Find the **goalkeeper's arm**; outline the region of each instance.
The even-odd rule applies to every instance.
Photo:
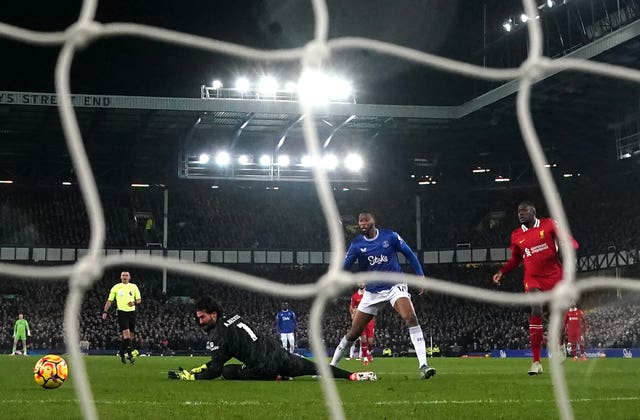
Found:
[[[191,380],[205,380],[214,379],[220,376],[222,369],[213,369],[208,366],[208,364],[204,364],[202,365],[187,371],[180,366],[177,371],[168,371],[168,379]]]
[[[195,375],[185,370],[181,367],[179,367],[177,371],[169,371],[168,374],[168,378],[171,379],[190,381],[196,380],[195,379]]]
[[[217,378],[221,376],[222,372],[222,365],[217,364],[213,361],[209,361],[209,362],[205,364],[192,369],[190,371],[194,376],[198,380],[208,380]]]

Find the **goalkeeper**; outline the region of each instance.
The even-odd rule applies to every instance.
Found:
[[[197,322],[210,333],[206,348],[211,351],[211,360],[204,365],[187,371],[181,367],[176,371],[168,371],[169,379],[188,380],[214,379],[221,376],[228,380],[280,380],[317,373],[315,364],[309,360],[286,351],[275,338],[263,336],[255,332],[239,315],[225,316],[219,303],[210,297],[202,297],[197,301],[195,314]],[[351,372],[331,366],[333,377],[355,381],[374,381],[378,379],[374,372]],[[224,364],[232,358],[238,359],[242,364]]]
[[[22,341],[23,349],[23,355],[27,357],[27,346],[26,342],[27,336],[31,336],[28,322],[24,318],[23,314],[19,314],[14,326],[14,331],[13,338],[14,336],[13,349],[11,355],[15,355],[18,341]]]

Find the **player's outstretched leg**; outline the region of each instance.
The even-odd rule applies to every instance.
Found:
[[[355,372],[350,375],[349,380],[352,381],[377,381],[377,376],[375,372],[369,371],[367,372]]]

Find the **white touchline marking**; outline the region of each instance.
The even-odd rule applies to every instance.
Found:
[[[555,400],[549,399],[506,399],[502,400],[496,399],[476,399],[474,400],[423,400],[411,401],[407,400],[401,401],[383,401],[375,402],[374,405],[406,405],[410,404],[435,405],[443,405],[450,404],[454,405],[459,404],[510,404],[529,403],[533,402],[538,403],[555,403]],[[640,397],[606,397],[602,398],[573,398],[568,401],[573,403],[588,402],[601,402],[624,401],[636,401],[640,400]]]
[[[392,401],[378,401],[372,405],[385,406],[416,405],[416,404],[427,405],[445,405],[502,404],[541,403],[553,404],[556,400],[548,399],[481,399],[459,400],[448,400],[414,400]],[[186,401],[177,403],[157,401],[106,400],[94,400],[93,402],[98,405],[114,405],[131,404],[157,406],[248,406],[281,405],[272,402],[253,400],[248,400],[230,401],[226,400],[210,401]],[[32,404],[49,404],[54,403],[59,404],[64,403],[75,404],[79,402],[79,399],[40,399],[38,400],[9,399],[5,400],[0,400],[0,405],[9,404],[18,404],[26,402]],[[577,398],[569,399],[573,403],[609,402],[622,401],[640,401],[640,396],[623,397],[585,398]],[[371,402],[343,402],[344,406],[355,405],[371,405]]]

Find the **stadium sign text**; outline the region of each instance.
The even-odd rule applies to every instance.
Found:
[[[36,105],[57,106],[59,102],[56,94],[28,93],[6,92],[0,92],[0,104]],[[111,97],[98,95],[71,95],[72,102],[74,106],[93,107],[109,107],[111,104]]]

